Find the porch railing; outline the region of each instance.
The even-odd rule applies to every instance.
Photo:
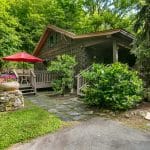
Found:
[[[82,90],[86,85],[86,81],[84,77],[83,79],[82,73],[87,71],[91,69],[91,66],[89,66],[89,67],[82,71],[77,75],[76,74],[77,82],[77,95],[83,96],[81,95],[83,95]]]
[[[36,88],[37,90],[36,83],[36,77],[35,73],[31,70],[30,71],[30,81],[31,85],[34,89],[34,93],[38,92],[37,91]]]
[[[13,69],[13,73],[14,73],[16,77],[16,81],[19,82],[19,78],[18,74],[15,69]]]
[[[56,77],[56,74],[46,71],[35,71],[36,79],[37,88],[43,88],[50,87],[51,83],[52,80],[56,79],[57,75]]]

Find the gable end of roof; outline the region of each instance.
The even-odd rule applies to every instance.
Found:
[[[111,35],[119,33],[125,36],[126,37],[130,38],[130,40],[134,40],[135,38],[132,34],[122,29],[114,29],[108,30],[92,33],[85,34],[81,35],[77,35],[71,32],[69,32],[65,30],[60,28],[53,25],[48,25],[40,39],[35,48],[33,52],[33,55],[37,56],[39,54],[40,50],[42,47],[48,36],[51,31],[54,31],[62,34],[70,38],[75,39],[81,39],[94,37],[103,36]]]

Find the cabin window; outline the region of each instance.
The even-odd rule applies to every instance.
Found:
[[[52,47],[53,47],[54,43],[54,36],[50,36],[50,41],[49,46]]]
[[[58,43],[59,37],[57,33],[55,33],[49,37],[48,40],[48,47],[50,48],[54,46],[54,45]]]

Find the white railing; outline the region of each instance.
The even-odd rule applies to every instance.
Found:
[[[32,86],[33,90],[34,88],[34,93],[38,92],[35,90],[37,89],[36,86],[36,76],[32,70],[26,70],[26,73],[25,71],[23,75],[22,69],[21,71],[19,70],[15,70],[14,68],[13,73],[15,74],[17,82],[18,81],[20,85],[20,87],[25,87]]]
[[[46,71],[35,71],[36,79],[37,88],[41,88],[50,87],[51,83],[52,80],[56,79],[57,75],[56,77],[56,74]]]
[[[15,69],[13,69],[13,73],[14,73],[16,77],[16,81],[20,82],[19,81],[19,77]]]
[[[81,95],[83,95],[82,91],[83,87],[87,86],[86,85],[86,80],[83,78],[82,73],[87,71],[91,69],[91,66],[89,66],[89,67],[82,71],[77,75],[76,74],[77,82],[77,95],[83,96]]]
[[[30,71],[30,79],[31,85],[34,89],[34,93],[38,92],[37,91],[36,88],[37,90],[36,85],[36,77],[35,73],[31,70]]]
[[[29,71],[25,74],[19,74],[19,71],[15,70],[13,70],[14,73],[18,82],[20,83],[20,86],[29,86],[29,85],[33,87],[35,93],[37,92],[37,88],[47,88],[51,86],[51,81],[57,78],[57,75],[53,73],[47,71],[41,70],[43,71],[39,71],[27,70]]]

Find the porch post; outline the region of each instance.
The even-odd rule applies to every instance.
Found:
[[[116,40],[113,40],[113,63],[118,62],[118,49]]]

